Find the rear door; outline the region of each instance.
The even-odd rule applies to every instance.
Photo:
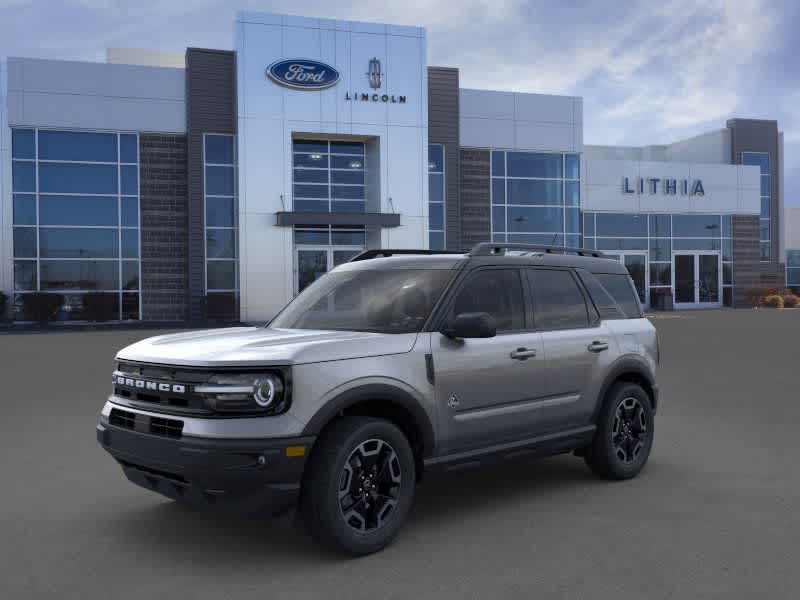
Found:
[[[596,400],[592,394],[598,379],[602,378],[617,352],[615,342],[610,330],[600,319],[592,303],[588,299],[575,274],[570,269],[546,268],[527,268],[526,273],[532,297],[535,326],[542,336],[547,373],[548,408],[542,415],[541,427],[548,432],[588,424],[594,409]]]
[[[442,454],[497,444],[506,440],[529,436],[535,430],[538,413],[536,409],[537,400],[546,395],[546,372],[544,364],[541,335],[532,329],[526,305],[528,300],[520,268],[480,268],[470,273],[454,292],[446,309],[445,323],[461,312],[487,312],[497,320],[497,336],[484,339],[451,339],[437,332],[430,334],[435,372],[436,407]]]

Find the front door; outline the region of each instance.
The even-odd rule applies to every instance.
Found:
[[[673,282],[674,304],[675,308],[713,308],[722,306],[720,256],[719,252],[687,252],[673,253]]]
[[[546,367],[541,334],[531,329],[525,309],[525,295],[520,271],[516,269],[486,268],[470,274],[456,292],[447,310],[446,321],[461,313],[487,312],[497,321],[497,335],[491,338],[479,339],[451,339],[437,332],[430,334],[435,374],[435,394],[441,451],[446,454],[532,436],[540,415],[540,401],[547,393]]]
[[[307,246],[295,248],[295,264],[294,291],[296,295],[310,284],[333,268],[348,261],[364,250],[358,247],[330,246],[311,247]]]
[[[648,266],[647,253],[643,251],[614,251],[606,254],[606,258],[610,258],[618,260],[625,265],[633,281],[642,306],[645,307],[648,305],[648,296],[647,292],[648,284]]]

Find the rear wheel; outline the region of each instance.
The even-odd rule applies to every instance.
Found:
[[[610,479],[628,479],[634,477],[641,471],[648,459],[653,442],[654,424],[651,401],[644,389],[636,383],[618,382],[612,386],[608,392],[599,416],[595,436],[591,444],[586,449],[584,458],[591,470],[598,475]]]
[[[416,478],[413,452],[405,436],[396,426],[385,420],[368,417],[345,417],[333,423],[318,440],[304,479],[301,497],[301,509],[304,520],[312,535],[329,548],[355,555],[362,555],[378,551],[390,543],[397,534],[412,505]]]

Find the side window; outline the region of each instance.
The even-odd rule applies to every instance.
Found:
[[[614,299],[625,314],[627,318],[639,318],[643,316],[641,306],[629,275],[625,274],[606,274],[596,273],[595,276],[602,285]]]
[[[593,274],[580,269],[576,271],[584,284],[596,307],[601,319],[626,319],[626,315],[614,299],[596,278]]]
[[[535,321],[537,329],[546,330],[585,328],[589,326],[588,314],[584,296],[575,279],[569,271],[563,270],[537,269],[528,269],[527,272],[532,292]]]
[[[458,292],[454,300],[451,317],[462,313],[477,312],[486,312],[496,319],[498,332],[525,329],[523,290],[520,278],[519,271],[515,269],[490,269],[479,271],[470,277],[466,283]]]

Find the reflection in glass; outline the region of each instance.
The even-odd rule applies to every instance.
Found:
[[[35,258],[37,254],[36,251],[36,229],[32,227],[15,227],[13,233],[13,253],[14,257],[23,258]]]
[[[77,132],[71,131],[56,131],[40,130],[38,141],[38,156],[40,160],[82,161],[87,162],[117,162],[117,135],[109,133]]]
[[[23,260],[25,261],[16,260],[14,263],[14,291],[35,291],[37,283],[36,270],[37,261],[31,260]]]
[[[36,196],[33,194],[13,194],[13,224],[18,225],[36,225],[36,206],[35,202]]]
[[[207,289],[227,290],[231,290],[236,288],[235,260],[212,260],[207,262]]]
[[[47,225],[117,226],[118,222],[117,213],[118,198],[114,196],[74,196],[41,194],[40,199],[40,225]]]
[[[235,258],[235,233],[233,229],[206,229],[206,249],[208,258]]]
[[[43,193],[111,194],[116,195],[118,191],[117,184],[117,165],[55,163],[39,163],[39,191]]]
[[[113,291],[119,289],[118,261],[99,261],[75,260],[71,261],[63,260],[57,261],[41,260],[41,290],[104,290]]]
[[[118,229],[111,229],[42,228],[39,233],[40,256],[50,258],[115,258],[119,257],[118,246]],[[139,254],[132,255],[133,259]]]

